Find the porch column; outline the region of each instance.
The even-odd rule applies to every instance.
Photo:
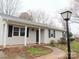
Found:
[[[41,31],[39,27],[39,45],[41,42],[40,43],[41,40]]]
[[[8,35],[8,27],[7,23],[5,24],[4,25],[4,36],[3,45],[4,49],[6,46],[6,42]]]
[[[27,26],[25,26],[25,34],[24,45],[25,47],[27,44]]]

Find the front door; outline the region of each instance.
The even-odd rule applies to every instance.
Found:
[[[36,44],[40,43],[39,42],[39,32],[40,31],[36,30]]]

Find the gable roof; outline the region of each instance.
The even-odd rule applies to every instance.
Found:
[[[60,31],[66,31],[63,29],[58,29],[51,26],[45,24],[39,23],[28,21],[24,19],[22,19],[18,17],[8,15],[4,14],[1,14],[0,12],[0,15],[3,19],[8,21],[12,21],[25,24],[36,26],[42,27],[55,30]]]

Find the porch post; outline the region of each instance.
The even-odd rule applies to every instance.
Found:
[[[25,26],[25,34],[24,45],[25,47],[27,44],[27,26]]]
[[[7,23],[5,24],[4,25],[4,37],[3,46],[5,49],[6,45],[6,41],[8,36],[8,27]]]
[[[39,45],[41,42],[40,43],[41,38],[41,31],[39,27]]]

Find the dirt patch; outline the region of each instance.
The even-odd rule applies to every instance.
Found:
[[[9,47],[11,48],[6,48],[2,51],[6,54],[9,55],[14,54],[18,54],[26,52],[25,51],[25,47]]]
[[[29,59],[33,59],[39,56],[35,56],[31,54],[28,52],[27,53],[27,49],[31,47],[44,49],[49,51],[48,55],[49,54],[53,51],[52,50],[46,47],[38,45],[34,45],[34,46],[21,47],[13,47],[5,48],[3,51],[5,54],[6,55],[10,58],[12,58],[13,56],[13,58],[17,56],[23,57],[26,58],[27,57]]]

